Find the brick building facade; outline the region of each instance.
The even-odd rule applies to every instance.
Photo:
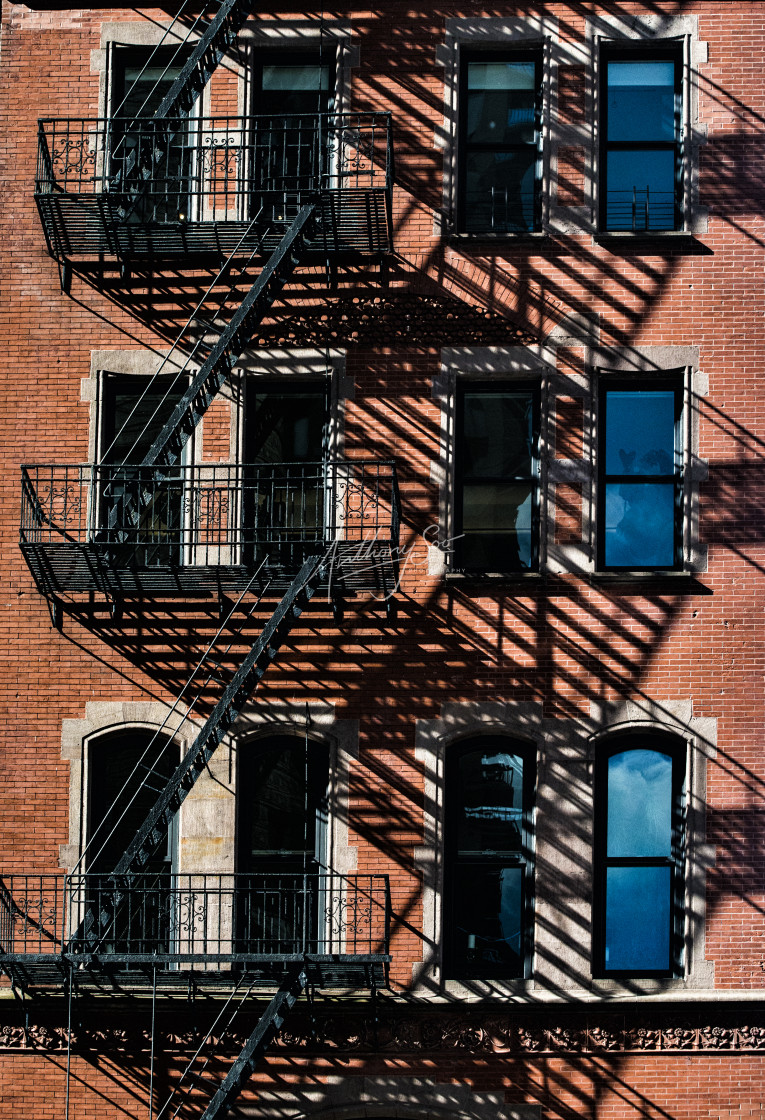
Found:
[[[229,2],[200,11],[3,3],[0,85],[3,124],[2,423],[3,780],[0,786],[0,1090],[6,1113],[31,1118],[167,1116],[562,1118],[720,1118],[763,1115],[764,1011],[762,500],[761,330],[764,242],[765,3],[578,3],[302,8]]]

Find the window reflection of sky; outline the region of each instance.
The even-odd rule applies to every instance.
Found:
[[[675,489],[673,484],[618,484],[606,486],[605,545],[605,561],[608,566],[623,567],[670,567],[674,564],[675,534]]]
[[[671,474],[674,468],[675,448],[675,393],[671,390],[659,391],[612,391],[607,393],[606,410],[606,471],[610,474]]]
[[[671,851],[672,773],[671,756],[655,751],[637,749],[616,754],[610,758],[608,768],[608,840],[607,849],[609,857],[626,856],[669,856]]]
[[[612,61],[608,63],[608,139],[612,141],[653,142],[672,141],[675,136],[677,114],[679,110],[679,100],[675,93],[675,63],[667,61]]]
[[[670,869],[666,867],[616,867],[608,869],[605,941],[605,963],[607,969],[635,971],[664,970],[669,967],[670,939]]]
[[[676,449],[677,409],[676,392],[668,390],[613,390],[606,393],[605,456],[606,481],[605,492],[605,561],[608,566],[629,567],[672,567],[675,561],[675,513],[676,489],[673,477],[680,465],[680,452]],[[609,476],[635,476],[635,482],[608,482]]]

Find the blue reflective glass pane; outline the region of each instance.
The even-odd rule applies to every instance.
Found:
[[[671,390],[662,391],[646,390],[613,390],[606,393],[606,437],[605,441],[606,469],[607,474],[672,475],[675,470],[675,393]]]
[[[669,867],[615,867],[607,870],[605,941],[605,971],[670,971],[671,929],[671,872]]]
[[[607,182],[606,217],[608,230],[662,230],[675,228],[676,167],[674,150],[649,151],[645,150],[612,150],[607,153]]]
[[[536,168],[537,157],[535,148],[530,147],[526,150],[511,152],[472,151],[466,155],[465,188],[465,225],[468,232],[500,232],[529,230],[534,228]]]
[[[464,397],[463,442],[463,475],[473,478],[502,478],[527,477],[532,473],[533,453],[533,398],[531,393],[465,392]]]
[[[454,878],[454,905],[452,911],[453,929],[449,930],[455,950],[455,958],[466,972],[478,975],[496,973],[522,975],[522,927],[523,873],[521,868],[486,864],[464,864],[456,870]]]
[[[605,516],[604,557],[606,566],[636,568],[673,567],[675,561],[675,486],[671,483],[608,483],[605,488]]]
[[[533,62],[516,62],[488,61],[468,63],[467,138],[469,143],[499,145],[507,143],[533,143],[535,139],[536,121],[535,103],[536,99],[535,66]]]
[[[608,140],[634,142],[673,142],[679,129],[681,101],[675,93],[675,64],[671,61],[619,61],[608,63]]]
[[[672,760],[669,755],[653,750],[636,749],[613,755],[608,762],[607,857],[669,857],[671,853],[672,829]]]
[[[520,851],[522,839],[523,779],[523,762],[520,757],[501,751],[488,749],[472,751],[459,758],[459,783],[460,809],[458,827],[457,847],[459,855],[510,852]]]

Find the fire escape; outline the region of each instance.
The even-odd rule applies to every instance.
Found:
[[[298,266],[320,264],[329,279],[345,260],[381,267],[392,248],[390,119],[386,114],[332,112],[281,118],[191,116],[191,109],[251,13],[247,2],[226,0],[208,21],[194,27],[183,66],[152,117],[40,121],[36,199],[50,254],[58,261],[64,291],[84,261],[118,261],[126,285],[134,268],[180,270],[190,261],[214,263],[215,275],[166,359],[175,392],[165,421],[140,459],[84,465],[27,465],[22,468],[21,550],[57,626],[72,601],[108,603],[117,622],[124,599],[217,597],[227,622],[210,643],[177,703],[190,720],[193,702],[217,678],[227,631],[236,626],[251,646],[234,671],[220,679],[218,700],[194,713],[196,737],[179,766],[163,784],[135,837],[110,873],[6,877],[0,884],[0,966],[19,992],[202,988],[222,992],[277,990],[235,1063],[203,1113],[206,1120],[223,1115],[305,987],[376,989],[388,982],[390,902],[386,876],[325,874],[293,877],[181,874],[159,880],[147,871],[176,815],[314,594],[326,591],[338,613],[345,598],[370,590],[389,603],[397,578],[399,500],[394,463],[355,459],[294,464],[184,463],[184,447]],[[146,782],[158,778],[148,765]]]

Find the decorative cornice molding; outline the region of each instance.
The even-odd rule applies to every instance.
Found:
[[[293,1014],[273,1045],[276,1052],[327,1055],[338,1052],[353,1053],[430,1054],[459,1052],[479,1056],[581,1054],[645,1052],[765,1051],[765,1011],[746,1009],[709,1014],[708,1009],[687,1008],[680,1012],[642,1010],[572,1015],[550,1013],[527,1015],[520,1009],[500,1015],[481,1012],[459,1013],[407,1012],[377,1016],[341,1010],[318,1015]],[[151,1030],[135,1021],[134,1011],[129,1022],[119,1025],[119,1011],[115,1011],[115,1023],[109,1026],[81,1024],[72,1030],[71,1049],[78,1053],[116,1051],[134,1053],[151,1049]],[[7,1024],[0,1026],[0,1049],[47,1052],[67,1050],[67,1028],[60,1023],[46,1023],[41,1011],[38,1022],[29,1025]],[[195,1052],[202,1041],[200,1029],[173,1029],[161,1024],[155,1032],[154,1048],[166,1052]],[[240,1051],[258,1019],[250,1013],[242,1016],[236,1029],[209,1041],[218,1053],[234,1055]]]

